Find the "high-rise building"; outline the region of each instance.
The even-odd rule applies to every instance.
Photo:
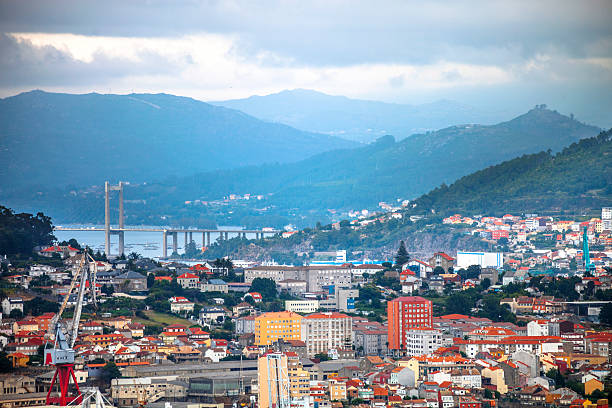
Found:
[[[291,352],[283,353],[275,352],[264,355],[258,359],[258,381],[259,387],[258,392],[260,408],[289,408],[292,401],[309,395],[310,385],[310,375],[308,371],[304,370],[296,353]]]
[[[432,316],[432,302],[424,298],[416,296],[400,297],[387,302],[388,326],[388,348],[391,350],[401,350],[407,348],[408,336],[408,332],[414,329],[424,328],[429,329],[433,327]]]
[[[268,353],[258,359],[258,402],[260,408],[289,408],[290,404],[290,389],[288,369],[288,361],[287,356],[281,353]]]
[[[302,321],[302,340],[306,343],[308,355],[312,356],[319,353],[328,353],[329,349],[336,348],[346,349],[352,347],[352,320],[350,316],[341,313],[333,312],[325,312],[321,313],[315,313],[304,317]]]
[[[280,338],[284,340],[301,340],[301,322],[303,318],[297,313],[286,311],[280,312],[271,312],[260,315],[255,318],[255,345],[270,345]]]
[[[601,212],[602,226],[602,230],[612,231],[612,207],[603,207]]]

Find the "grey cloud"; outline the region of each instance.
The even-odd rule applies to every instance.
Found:
[[[105,54],[99,53],[95,54],[91,62],[85,62],[74,59],[70,54],[51,46],[38,47],[26,40],[18,40],[11,36],[0,33],[0,86],[14,87],[63,86],[73,86],[105,83],[115,79],[135,75],[170,74],[179,72],[182,68],[182,64],[168,60],[157,54],[149,52],[141,52],[138,56],[138,61],[134,61],[109,57]]]
[[[610,56],[612,4],[609,0],[576,1],[572,0],[510,1],[483,1],[461,0],[421,2],[398,0],[379,1],[264,1],[260,2],[238,1],[183,1],[160,0],[138,1],[108,0],[103,2],[80,0],[0,0],[0,28],[5,32],[66,32],[91,35],[132,36],[177,36],[202,32],[238,34],[240,40],[237,50],[248,57],[268,50],[301,65],[341,65],[373,62],[418,64],[434,62],[441,59],[461,62],[498,63],[501,56],[506,62],[527,59],[551,47],[573,57]],[[608,46],[592,49],[591,44],[607,42]]]

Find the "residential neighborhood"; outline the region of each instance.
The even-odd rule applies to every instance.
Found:
[[[452,254],[437,252],[421,259],[412,257],[400,246],[394,264],[320,264],[305,266],[259,265],[243,268],[218,268],[219,260],[196,263],[159,262],[131,254],[127,259],[91,260],[87,268],[97,271],[95,285],[86,280],[82,319],[74,346],[75,356],[74,373],[79,385],[100,384],[117,406],[137,406],[145,394],[147,402],[213,401],[227,405],[233,401],[255,402],[260,407],[274,407],[285,397],[295,407],[335,406],[340,402],[359,407],[423,407],[434,408],[511,406],[516,403],[535,406],[604,406],[610,384],[612,333],[609,329],[612,286],[609,242],[601,239],[607,233],[599,219],[583,223],[557,222],[537,217],[522,219],[508,215],[502,218],[453,216],[443,222],[471,225],[477,234],[495,227],[511,234],[496,238],[509,248],[502,252],[459,251]],[[52,264],[38,263],[9,267],[2,277],[4,292],[0,341],[8,371],[19,374],[20,384],[3,392],[24,406],[37,404],[36,392],[49,386],[52,372],[44,369],[43,350],[48,344],[58,305],[66,299],[68,307],[79,303],[69,286],[83,265],[77,261],[78,252],[58,245],[40,249],[40,261],[55,250]],[[554,238],[549,250],[537,250],[520,236],[545,232]],[[574,267],[558,268],[561,258]],[[604,246],[602,251],[589,250],[589,246]],[[280,384],[271,390],[267,384]]]

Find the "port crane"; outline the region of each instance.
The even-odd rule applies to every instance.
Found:
[[[70,404],[82,404],[83,396],[79,388],[74,371],[75,352],[73,348],[76,341],[85,293],[88,286],[91,293],[91,299],[95,308],[97,307],[96,286],[97,263],[91,256],[86,248],[80,256],[76,273],[73,277],[68,291],[65,296],[58,312],[50,322],[49,327],[48,337],[53,338],[53,347],[45,350],[44,365],[52,365],[56,367],[56,371],[52,379],[46,399],[46,405],[55,405],[66,406]],[[69,302],[74,288],[78,288],[72,321],[66,332],[62,326],[61,317]],[[51,394],[57,381],[59,388],[59,396]],[[70,380],[72,380],[75,388],[74,392],[70,393]]]
[[[585,268],[585,272],[587,272],[591,273],[595,271],[595,266],[590,260],[589,245],[588,241],[587,228],[586,225],[583,230],[583,259]]]

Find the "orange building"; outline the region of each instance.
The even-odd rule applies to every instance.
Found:
[[[407,297],[400,297],[387,302],[388,326],[388,348],[398,350],[406,347],[406,333],[411,330],[421,328],[433,328],[432,317],[432,302],[422,297],[413,296]]]

